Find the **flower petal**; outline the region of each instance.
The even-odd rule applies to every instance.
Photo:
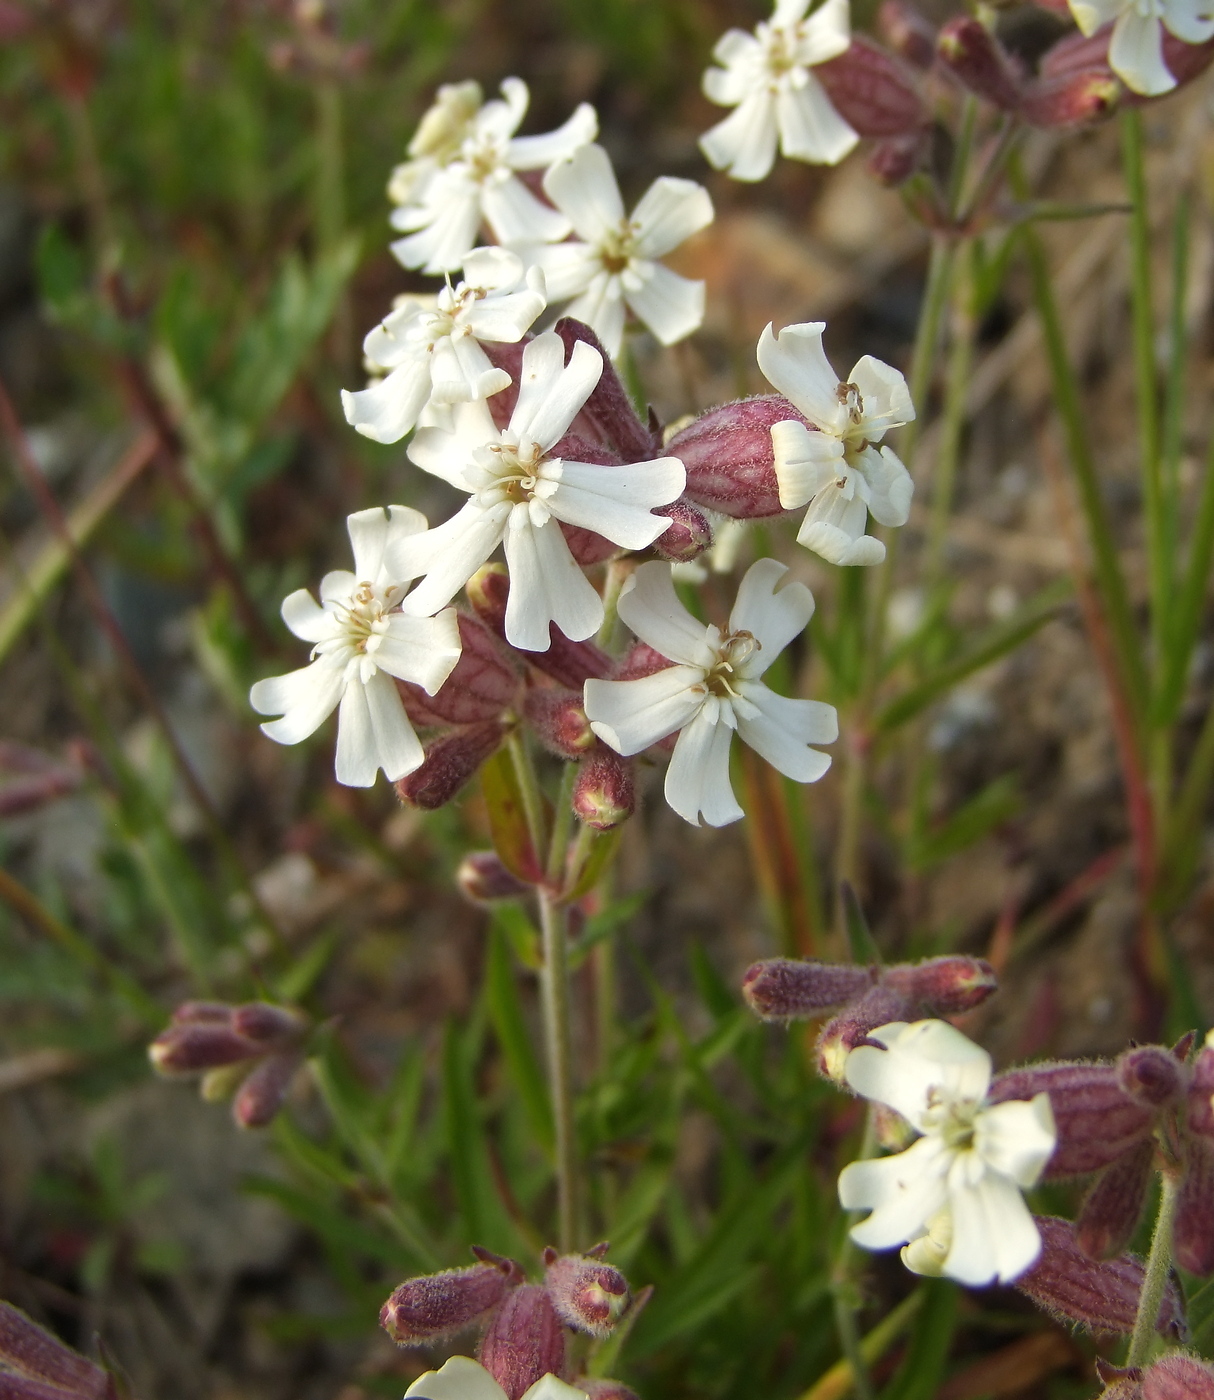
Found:
[[[811,501],[836,478],[844,456],[844,445],[838,437],[809,428],[798,420],[789,419],[772,425],[770,430],[773,447],[773,464],[782,504],[785,509],[795,509]]]
[[[547,306],[545,275],[538,267],[531,267],[524,275],[526,285],[524,289],[478,299],[469,307],[463,317],[476,340],[504,343],[517,343]]]
[[[723,720],[712,724],[702,710],[681,731],[667,770],[664,787],[666,800],[673,810],[693,825],[700,825],[700,815],[709,826],[720,827],[742,818],[744,814],[733,793],[729,775],[730,750],[733,731]]]
[[[429,356],[419,356],[398,366],[385,378],[361,391],[342,391],[341,398],[346,420],[358,432],[376,442],[388,444],[398,441],[415,426],[420,410],[429,397],[431,385]]]
[[[394,782],[421,766],[424,759],[424,750],[414,731],[395,683],[387,673],[377,671],[363,686],[351,685],[348,689],[363,689],[365,696],[378,768],[382,770],[389,781]],[[339,747],[340,743],[340,718],[339,714]]]
[[[821,429],[839,435],[847,412],[838,397],[839,380],[826,357],[822,341],[825,323],[803,323],[786,326],[775,336],[770,322],[760,336],[756,353],[758,364],[766,378],[807,418]]]
[[[1214,36],[1214,17],[1210,11],[1209,0],[1165,0],[1163,21],[1166,28],[1176,37],[1190,44],[1204,43]]]
[[[1124,0],[1068,0],[1071,14],[1082,34],[1089,37],[1104,25],[1114,22],[1124,9]]]
[[[568,218],[579,238],[596,245],[619,231],[625,217],[625,210],[610,158],[605,150],[596,143],[582,147],[565,159],[553,165],[544,177],[543,188],[549,199]]]
[[[544,168],[569,155],[579,147],[595,140],[598,134],[598,118],[594,107],[587,103],[581,103],[562,126],[549,133],[514,138],[507,149],[507,160],[514,170],[525,170]]]
[[[432,618],[424,618],[395,613],[388,618],[388,630],[381,638],[373,656],[376,666],[392,676],[418,685],[433,696],[446,681],[459,659],[462,648],[455,609],[445,609]]]
[[[849,0],[825,0],[801,28],[797,56],[801,63],[812,65],[823,62],[844,52],[851,42]]]
[[[267,678],[254,684],[250,692],[250,705],[259,714],[281,714],[281,718],[260,726],[266,735],[280,744],[295,744],[312,734],[340,702],[343,683],[343,668],[322,657],[303,668],[280,676]]]
[[[281,615],[288,629],[298,638],[314,644],[333,635],[336,626],[332,613],[319,606],[307,589],[299,589],[286,597],[281,606]]]
[[[799,86],[781,86],[776,99],[776,121],[779,132],[781,153],[786,157],[821,164],[837,165],[859,142],[858,134],[837,111],[821,84],[812,74],[806,73],[804,84]]]
[[[624,287],[625,300],[635,314],[663,346],[672,345],[698,329],[703,322],[705,306],[705,283],[685,278],[656,261],[633,264]],[[629,287],[628,282],[639,278],[639,286]]]
[[[396,227],[410,227],[418,231],[390,244],[390,250],[403,266],[433,274],[457,270],[474,245],[482,217],[480,188],[460,171],[442,171],[426,186],[424,203],[416,206],[405,206],[396,212],[392,221]]]
[[[700,137],[699,144],[704,156],[714,168],[725,171],[735,179],[750,182],[760,181],[768,175],[774,162],[778,140],[774,96],[765,88],[747,93],[731,114]],[[710,69],[709,74],[719,71]]]
[[[488,245],[472,249],[464,260],[461,280],[470,288],[475,288],[484,293],[508,291],[516,287],[524,276],[524,262],[515,251],[495,245]]]
[[[839,1202],[848,1210],[870,1209],[869,1217],[851,1228],[851,1238],[865,1248],[879,1250],[892,1248],[918,1237],[946,1202],[946,1175],[951,1155],[939,1139],[924,1137],[896,1156],[854,1162],[845,1167],[838,1180]]]
[[[652,544],[669,527],[669,518],[650,511],[674,501],[686,487],[686,469],[679,458],[667,457],[641,463],[622,465],[594,465],[564,460],[557,489],[545,502],[555,516],[566,523],[588,529],[625,548],[637,550]]]
[[[525,508],[513,511],[503,541],[510,574],[510,585],[505,618],[505,638],[513,647],[538,652],[547,651],[551,643],[549,627],[553,622],[569,640],[584,640],[597,631],[603,620],[603,601],[577,564],[555,519],[539,527],[532,524]]]
[[[703,689],[694,689],[703,678],[700,668],[675,665],[634,680],[622,681],[586,680],[584,688],[585,711],[594,732],[615,751],[625,756],[635,755],[689,723],[703,703]]]
[[[503,80],[499,87],[502,97],[485,103],[472,119],[476,135],[500,142],[509,140],[521,125],[529,106],[529,88],[523,80],[514,75]]]
[[[509,373],[492,365],[485,352],[474,337],[462,335],[457,337],[445,336],[436,341],[430,361],[431,401],[435,404],[450,404],[487,398],[507,388],[512,381]]]
[[[892,1107],[920,1131],[933,1089],[946,1091],[955,1098],[982,1102],[990,1083],[991,1061],[988,1053],[946,1022],[932,1019],[909,1023],[893,1023],[870,1032],[869,1038],[887,1046],[884,1050],[863,1044],[850,1052],[845,1065],[846,1080],[860,1096]]]
[[[820,702],[777,695],[760,682],[750,681],[740,684],[740,694],[760,711],[757,715],[738,716],[738,734],[745,743],[785,776],[802,783],[814,782],[821,778],[830,767],[831,757],[808,745],[834,741],[838,735],[837,714],[833,706]]]
[[[595,332],[603,347],[612,358],[618,357],[622,345],[625,319],[625,306],[620,276],[599,267],[585,290],[566,310],[565,314],[590,326]]]
[[[403,600],[401,607],[403,614],[416,617],[430,617],[446,604],[496,549],[503,536],[507,510],[486,511],[471,499],[451,519],[411,541],[410,552],[411,567],[425,573],[425,577]]]
[[[703,186],[694,181],[673,177],[661,177],[654,181],[634,209],[631,222],[637,231],[635,245],[638,256],[649,259],[660,257],[712,222],[714,213],[711,197]]]
[[[770,558],[758,560],[750,566],[740,583],[735,603],[729,618],[730,632],[748,631],[758,641],[759,647],[742,671],[747,679],[756,679],[763,674],[790,642],[803,631],[812,617],[815,606],[812,592],[800,582],[788,582],[781,588],[776,588],[788,572],[787,567]]]
[[[424,427],[415,433],[407,449],[409,460],[422,469],[463,491],[472,490],[465,477],[473,451],[498,439],[498,432],[487,404],[482,399],[456,405],[452,417],[450,430],[437,427]]]
[[[456,1355],[447,1360],[439,1370],[426,1372],[410,1384],[405,1393],[406,1398],[418,1397],[422,1400],[506,1400],[505,1392],[491,1374],[480,1364],[469,1357]]]
[[[1042,1091],[1030,1100],[1010,1100],[983,1109],[976,1118],[974,1149],[990,1167],[1013,1180],[1021,1187],[1028,1188],[1036,1184],[1054,1152],[1058,1136],[1048,1093]]]
[[[835,564],[869,566],[878,564],[885,558],[885,545],[880,541],[864,533],[867,520],[867,506],[857,493],[848,497],[846,490],[830,483],[812,501],[797,535],[798,542]]]
[[[550,1373],[543,1376],[524,1392],[522,1400],[587,1400],[587,1394]]]
[[[690,614],[677,597],[669,564],[654,561],[641,565],[624,584],[618,602],[618,615],[640,640],[674,662],[704,667],[711,664],[712,655],[706,643],[706,627]]]
[[[545,449],[550,448],[563,436],[601,377],[603,362],[600,353],[584,341],[576,342],[566,366],[564,341],[553,331],[548,331],[528,343],[523,353],[517,402],[510,421],[510,428],[521,440],[529,439]]]
[[[851,370],[849,381],[859,391],[863,401],[862,427],[864,436],[871,442],[877,442],[888,429],[913,421],[916,415],[906,380],[901,373],[886,363],[866,355],[859,360]]]
[[[854,467],[863,477],[868,487],[868,510],[881,525],[898,526],[905,524],[908,518],[914,489],[913,482],[903,463],[890,448],[869,446],[854,458]]]
[[[583,242],[572,241],[547,245],[523,245],[529,263],[543,272],[549,302],[556,303],[580,295],[603,270],[601,258],[593,246]]]
[[[502,182],[485,185],[481,199],[484,218],[501,243],[536,241],[549,242],[564,238],[572,229],[567,217],[541,201],[515,176],[510,176]]]
[[[389,513],[382,507],[372,507],[365,510],[350,514],[347,518],[347,526],[354,557],[354,574],[359,583],[376,580],[383,564],[389,526]]]
[[[979,1287],[996,1281],[1007,1283],[1020,1276],[1035,1262],[1042,1248],[1039,1231],[1016,1185],[1009,1178],[988,1171],[974,1184],[950,1184],[948,1199],[953,1225],[952,1245],[943,1266],[946,1275],[968,1286]]]
[[[1176,80],[1167,68],[1162,57],[1162,25],[1156,17],[1139,15],[1134,8],[1126,8],[1119,16],[1114,26],[1108,54],[1109,67],[1135,92],[1150,96],[1160,95],[1176,87]]]

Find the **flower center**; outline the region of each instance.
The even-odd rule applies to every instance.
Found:
[[[481,491],[489,494],[492,502],[508,501],[512,504],[526,504],[530,502],[539,484],[539,471],[546,459],[539,445],[533,442],[525,442],[517,446],[506,443],[492,444],[478,454],[478,462],[488,478]]]
[[[482,137],[479,141],[470,139],[464,143],[463,156],[467,164],[469,177],[477,183],[485,183],[498,177],[502,167],[502,152],[499,143]]]
[[[974,1099],[957,1099],[938,1088],[932,1088],[928,1098],[928,1110],[924,1117],[925,1127],[940,1136],[947,1148],[958,1153],[971,1150],[974,1144],[976,1120],[980,1105]]]
[[[602,265],[607,272],[614,275],[625,271],[635,255],[635,247],[637,230],[634,224],[627,219],[622,219],[617,229],[606,232],[599,246],[599,254]]]
[[[773,77],[780,78],[794,69],[802,66],[797,57],[797,44],[800,38],[800,25],[789,27],[769,26],[764,36],[765,44],[765,57],[768,68]]]
[[[864,415],[864,403],[863,398],[857,386],[853,382],[841,383],[837,386],[836,393],[839,403],[845,407],[852,424],[857,426],[862,422]]]
[[[385,609],[381,600],[377,598],[372,583],[364,581],[355,590],[346,611],[346,626],[350,643],[357,652],[366,652],[371,641],[383,630]]]
[[[741,630],[726,636],[717,650],[717,659],[705,675],[703,684],[709,693],[719,698],[734,700],[741,698],[735,686],[740,668],[761,648],[761,644],[750,631]]]

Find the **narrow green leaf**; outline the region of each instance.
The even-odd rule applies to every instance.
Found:
[[[906,1354],[893,1379],[881,1394],[881,1400],[934,1400],[944,1376],[956,1323],[958,1291],[954,1283],[941,1279],[931,1279],[923,1285],[924,1299]]]
[[[515,1086],[519,1093],[532,1133],[544,1153],[550,1158],[553,1148],[553,1128],[550,1100],[546,1080],[534,1049],[522,1008],[513,963],[508,945],[509,936],[496,915],[490,931],[485,990],[489,1015]]]
[[[844,880],[840,887],[840,896],[843,902],[847,935],[852,961],[859,964],[880,964],[883,960],[873,937],[856,892],[850,881]]]
[[[907,863],[915,871],[921,873],[970,847],[1015,813],[1021,805],[1016,778],[1012,775],[1004,775],[989,783],[935,828],[927,830],[912,841]]]

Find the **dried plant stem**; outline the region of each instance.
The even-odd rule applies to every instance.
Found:
[[[1173,1171],[1165,1170],[1161,1173],[1159,1207],[1126,1363],[1130,1367],[1140,1366],[1147,1361],[1156,1335],[1159,1314],[1171,1265],[1173,1228],[1180,1181]]]

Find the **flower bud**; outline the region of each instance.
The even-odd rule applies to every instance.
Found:
[[[672,666],[673,662],[648,644],[639,641],[634,643],[616,665],[610,675],[613,680],[631,680],[645,677]]]
[[[206,1103],[217,1103],[225,1101],[233,1096],[249,1072],[251,1061],[242,1062],[210,1069],[203,1074],[199,1086],[200,1097]]]
[[[1160,1046],[1139,1046],[1124,1052],[1116,1062],[1119,1084],[1130,1097],[1145,1107],[1158,1109],[1180,1100],[1184,1095],[1187,1077],[1182,1066],[1170,1051]]]
[[[848,1054],[866,1039],[871,1031],[883,1025],[911,1019],[913,1008],[906,998],[888,986],[878,985],[871,988],[856,1002],[826,1024],[819,1037],[817,1047],[819,1072],[841,1086],[846,1086],[844,1070]]]
[[[514,1261],[486,1254],[483,1261],[471,1266],[406,1280],[390,1296],[381,1309],[380,1325],[399,1346],[421,1345],[445,1338],[478,1320],[505,1298],[508,1292],[523,1282],[523,1271]]]
[[[1092,1260],[1080,1249],[1069,1222],[1057,1218],[1035,1216],[1043,1247],[1038,1261],[1013,1285],[1049,1314],[1096,1333],[1132,1333],[1146,1270],[1141,1260],[1129,1254],[1107,1261]],[[1157,1330],[1170,1333],[1182,1325],[1183,1313],[1180,1297],[1174,1284],[1170,1280],[1162,1298]]]
[[[997,990],[998,982],[993,968],[986,960],[962,955],[946,955],[914,964],[900,964],[883,971],[881,981],[909,999],[923,1014],[941,1018],[960,1014],[978,1006]]]
[[[611,830],[629,818],[636,809],[636,788],[632,763],[604,745],[600,745],[582,761],[574,785],[571,798],[573,812],[581,822],[597,830]]]
[[[1159,1359],[1145,1372],[1142,1382],[1142,1400],[1214,1400],[1214,1369],[1195,1357],[1176,1354]]]
[[[499,900],[519,898],[529,893],[531,887],[519,879],[505,867],[495,851],[472,852],[464,857],[457,871],[456,880],[461,892],[474,903],[491,903]]]
[[[561,523],[560,527],[570,551],[576,562],[584,568],[609,560],[624,553],[618,545],[603,536],[584,528]]]
[[[882,37],[891,49],[907,62],[924,71],[932,68],[936,55],[934,27],[918,9],[903,0],[883,0],[877,15],[877,24]]]
[[[163,1075],[190,1074],[239,1063],[262,1056],[265,1047],[237,1033],[227,1025],[204,1023],[186,1023],[182,1025],[171,1025],[150,1043],[148,1053],[154,1068]]]
[[[574,318],[562,317],[554,328],[565,344],[568,355],[579,340],[588,344],[600,352],[603,363],[602,375],[572,425],[579,431],[586,427],[589,435],[615,449],[621,461],[636,462],[648,460],[662,455],[660,440],[639,417],[610,357],[606,353],[592,329]]]
[[[969,90],[1003,110],[1014,111],[1019,109],[1022,81],[1010,57],[986,27],[979,20],[966,16],[958,16],[948,21],[941,30],[937,40],[937,52],[942,62]]]
[[[874,972],[869,968],[846,964],[834,964],[775,958],[758,961],[748,969],[742,982],[742,993],[752,1010],[763,1020],[783,1022],[815,1015],[861,998],[874,984]]]
[[[171,1014],[172,1024],[228,1024],[232,1013],[231,1005],[224,1003],[194,1000],[182,1003]]]
[[[1104,1168],[1138,1146],[1152,1132],[1156,1114],[1122,1091],[1115,1066],[1081,1062],[1046,1064],[1005,1072],[995,1077],[987,1099],[993,1104],[1013,1099],[1030,1099],[1039,1092],[1048,1092],[1057,1130],[1057,1145],[1043,1176],[1046,1180],[1090,1173]]]
[[[1044,78],[1029,84],[1023,89],[1020,115],[1029,124],[1043,128],[1069,127],[1102,118],[1110,114],[1123,98],[1125,91],[1119,81],[1107,69],[1090,69],[1062,76]]]
[[[507,727],[496,720],[459,727],[430,741],[425,747],[425,758],[421,766],[395,783],[398,795],[406,804],[425,810],[435,810],[450,802],[477,771],[482,763],[494,753],[506,737]]]
[[[478,617],[498,636],[504,636],[505,616],[509,591],[509,573],[504,563],[486,563],[472,575],[465,586],[466,595],[470,605]]]
[[[496,719],[515,703],[521,684],[521,671],[515,656],[480,618],[461,613],[457,615],[462,649],[460,659],[436,695],[430,697],[420,686],[397,680],[397,686],[410,719],[417,725],[470,724]]]
[[[1202,1137],[1190,1137],[1187,1142],[1183,1177],[1177,1198],[1174,1231],[1174,1255],[1178,1264],[1189,1272],[1202,1276],[1214,1273],[1214,1144]]]
[[[258,1042],[264,1047],[296,1040],[306,1027],[307,1021],[297,1013],[284,1007],[264,1002],[252,1002],[233,1008],[231,1016],[231,1026],[236,1033]]]
[[[570,1328],[597,1337],[608,1335],[628,1305],[630,1294],[628,1283],[619,1270],[601,1260],[584,1256],[568,1255],[557,1258],[548,1264],[545,1286],[558,1316]]]
[[[236,1094],[232,1106],[233,1118],[238,1126],[245,1129],[254,1129],[267,1126],[282,1108],[303,1058],[300,1052],[293,1050],[273,1054],[264,1059],[245,1079]]]
[[[901,185],[915,174],[923,162],[928,143],[924,130],[885,138],[876,142],[869,154],[866,163],[869,173],[882,184],[891,188]]]
[[[774,450],[769,429],[781,421],[805,421],[786,399],[777,394],[730,403],[706,412],[675,435],[666,446],[666,454],[680,458],[687,472],[686,497],[695,503],[733,518],[752,519],[783,514],[774,467]]]
[[[1154,1142],[1149,1137],[1109,1167],[1099,1176],[1084,1203],[1075,1226],[1075,1235],[1079,1246],[1090,1258],[1105,1259],[1120,1253],[1130,1241],[1141,1217],[1150,1182],[1155,1150]]]
[[[684,498],[660,508],[661,513],[671,519],[671,525],[651,546],[658,558],[673,563],[690,562],[712,546],[713,534],[711,525],[704,513]]]
[[[523,715],[539,740],[550,751],[559,757],[575,760],[583,756],[597,741],[585,713],[581,691],[561,688],[535,688],[527,691],[523,704]]]
[[[0,1301],[0,1381],[9,1383],[7,1393],[30,1400],[39,1400],[48,1395],[59,1400],[102,1400],[115,1395],[112,1379],[98,1366],[66,1345],[10,1303]]]
[[[548,1373],[563,1379],[565,1363],[565,1339],[561,1323],[545,1286],[524,1284],[506,1295],[494,1311],[480,1343],[478,1358],[506,1393],[507,1400],[518,1400],[537,1381]]]
[[[927,112],[912,76],[900,60],[861,34],[853,33],[850,46],[836,57],[815,66],[814,71],[840,115],[863,137],[882,137],[900,134],[920,128],[927,119]]]

